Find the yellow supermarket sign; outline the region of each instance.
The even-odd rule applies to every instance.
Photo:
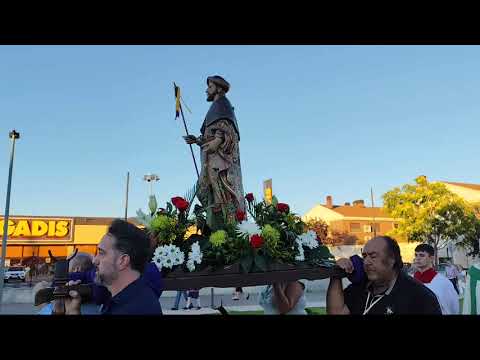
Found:
[[[68,241],[72,241],[73,223],[73,219],[57,218],[29,218],[13,217],[8,219],[7,233],[8,235],[8,242],[26,242],[30,243]],[[0,236],[3,236],[5,222],[3,218],[0,218]]]

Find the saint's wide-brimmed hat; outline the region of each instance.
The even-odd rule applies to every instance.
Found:
[[[216,75],[212,76],[207,77],[207,86],[209,81],[210,81],[217,85],[221,87],[225,90],[225,94],[226,93],[228,92],[230,88],[230,85],[223,77]]]

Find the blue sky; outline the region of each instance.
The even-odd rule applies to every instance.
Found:
[[[12,215],[123,216],[126,173],[130,170],[129,216],[139,208],[146,208],[149,189],[142,176],[152,171],[161,177],[154,190],[160,203],[185,193],[195,182],[196,177],[189,149],[181,137],[184,133],[182,122],[174,120],[173,80],[181,86],[183,97],[194,114],[185,113],[190,132],[198,135],[201,124],[210,104],[205,101],[206,76],[217,74],[224,76],[233,85],[228,96],[235,108],[241,134],[240,143],[244,190],[261,196],[263,180],[272,178],[274,194],[301,215],[330,194],[338,204],[363,198],[370,205],[370,187],[374,188],[376,204],[380,202],[381,194],[422,174],[433,180],[480,183],[479,153],[480,83],[480,46],[0,46],[0,209],[4,211],[10,149],[9,131],[14,128],[22,133],[16,149],[11,205]]]

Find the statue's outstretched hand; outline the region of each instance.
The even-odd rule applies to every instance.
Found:
[[[183,136],[184,139],[187,144],[193,144],[197,143],[197,138],[193,135],[186,135],[188,136]]]

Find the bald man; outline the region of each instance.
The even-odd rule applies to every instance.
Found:
[[[341,278],[331,278],[327,292],[327,313],[339,315],[343,314],[366,315],[415,314],[434,314],[441,315],[441,309],[435,294],[421,283],[410,277],[402,271],[403,264],[398,243],[389,236],[377,236],[366,243],[362,251],[363,261],[363,269],[366,275],[359,283],[353,283],[343,290]],[[355,271],[351,259],[339,259],[336,263],[350,275]]]

